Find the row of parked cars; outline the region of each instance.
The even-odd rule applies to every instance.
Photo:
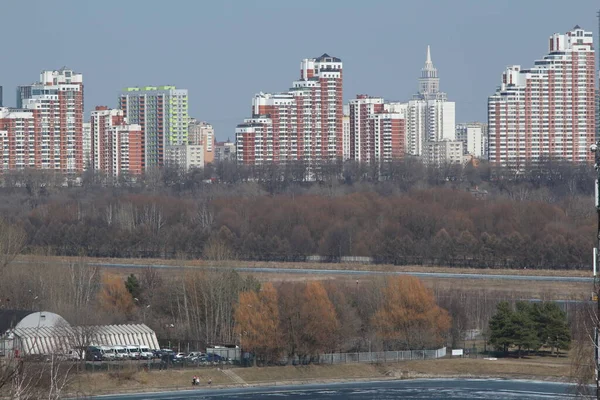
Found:
[[[160,359],[161,362],[175,364],[179,363],[203,365],[233,364],[233,361],[212,353],[192,352],[188,354],[174,351],[170,349],[161,349],[155,350],[151,349],[146,346],[134,345],[124,345],[122,346],[89,346],[85,352],[85,359],[88,361],[111,361],[134,360],[147,360]]]
[[[160,356],[162,362],[177,364],[180,363],[202,365],[210,365],[229,364],[233,364],[233,360],[219,356],[219,355],[211,353],[196,352],[192,352],[187,355],[183,353],[167,352]]]
[[[138,360],[142,359],[149,360],[156,358],[154,350],[153,350],[146,346],[140,345],[118,345],[116,346],[89,346],[85,352],[85,359],[88,361],[111,361],[134,360]]]

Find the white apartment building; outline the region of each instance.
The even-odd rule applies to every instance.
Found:
[[[197,168],[204,168],[204,146],[200,145],[179,145],[167,146],[165,162],[167,166],[181,169],[187,171]]]
[[[446,93],[439,91],[439,80],[437,70],[432,63],[430,47],[428,45],[426,60],[419,79],[419,91],[407,105],[407,114],[406,153],[417,156],[422,155],[425,142],[430,141],[455,140],[455,102],[448,102]]]
[[[92,131],[90,122],[83,122],[83,147],[82,145],[83,152],[83,165],[84,171],[91,167],[92,159]]]
[[[470,155],[481,160],[483,158],[487,159],[487,124],[476,122],[471,123],[456,124],[456,140],[463,142],[465,155]]]
[[[433,141],[425,142],[424,149],[423,159],[426,164],[431,165],[461,164],[465,161],[465,157],[463,153],[463,142],[456,140],[453,141],[449,140],[443,140],[441,141]]]
[[[344,162],[350,159],[350,110],[349,105],[344,105],[343,108],[343,156],[342,158]]]
[[[578,162],[591,162],[594,156],[588,149],[595,140],[595,116],[594,103],[596,95],[595,78],[595,56],[592,33],[577,26],[565,34],[554,33],[549,39],[548,54],[540,60],[535,61],[531,68],[523,69],[519,65],[508,66],[502,75],[502,82],[493,95],[488,98],[489,161],[494,164],[520,168],[545,158],[552,158]]]

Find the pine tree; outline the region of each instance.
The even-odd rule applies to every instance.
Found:
[[[498,304],[496,314],[490,319],[489,324],[490,336],[489,343],[497,349],[502,351],[506,354],[508,354],[508,349],[514,342],[514,332],[515,328],[513,325],[514,318],[513,317],[513,313],[508,302],[503,301]]]
[[[516,310],[511,317],[512,321],[511,322],[513,333],[513,344],[518,347],[518,357],[521,358],[521,350],[525,349],[530,350],[537,350],[541,344],[538,337],[537,327],[532,317],[532,307],[531,303],[521,301],[516,303]]]
[[[131,295],[132,298],[138,300],[142,292],[141,287],[138,279],[134,274],[130,274],[127,278],[125,282],[125,286],[127,290]]]
[[[533,306],[531,311],[532,319],[536,325],[539,342],[545,346],[550,347],[552,354],[556,348],[557,357],[561,349],[566,350],[570,348],[571,338],[571,334],[566,315],[555,302],[545,302]]]

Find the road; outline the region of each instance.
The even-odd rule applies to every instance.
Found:
[[[479,279],[533,281],[550,281],[573,282],[593,282],[593,277],[548,276],[485,274],[457,273],[427,272],[382,271],[366,270],[338,269],[272,268],[232,267],[233,270],[246,273],[276,273],[289,274],[312,275],[352,275],[356,276],[381,275],[408,275],[418,277],[429,278]],[[91,263],[91,265],[99,266],[105,268],[124,268],[131,269],[148,267],[148,265],[119,263]],[[151,265],[155,268],[166,269],[203,269],[222,270],[222,267],[217,267],[157,265]]]
[[[171,400],[234,399],[256,400],[261,399],[282,399],[340,400],[344,399],[361,400],[410,399],[491,399],[495,400],[514,399],[526,400],[535,399],[555,399],[576,398],[573,385],[557,383],[513,380],[457,380],[441,379],[439,380],[411,380],[297,385],[293,386],[236,388],[232,389],[194,389],[172,392],[115,395],[92,397],[98,400],[147,400],[167,399]]]

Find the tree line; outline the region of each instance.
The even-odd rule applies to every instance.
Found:
[[[517,349],[517,356],[521,358],[522,350],[535,351],[543,347],[550,348],[552,353],[559,355],[560,350],[569,350],[571,342],[571,333],[565,313],[554,302],[544,302],[540,304],[518,301],[513,308],[508,302],[502,301],[497,306],[497,313],[489,320],[490,344],[507,355],[511,347]]]
[[[401,264],[438,264],[480,267],[549,268],[587,268],[594,237],[593,206],[593,169],[587,166],[548,162],[545,166],[515,171],[479,164],[455,165],[430,168],[411,158],[377,167],[348,163],[321,166],[322,179],[308,183],[289,171],[292,166],[265,165],[252,168],[225,163],[184,174],[166,169],[151,171],[138,181],[110,185],[93,177],[84,177],[82,186],[69,186],[58,176],[37,171],[5,173],[0,191],[0,215],[13,234],[23,238],[22,252],[34,254],[75,256],[230,259],[275,261],[304,261],[317,254],[327,261],[337,261],[346,256],[372,257],[373,262]],[[244,169],[244,175],[227,175],[226,171]]]

